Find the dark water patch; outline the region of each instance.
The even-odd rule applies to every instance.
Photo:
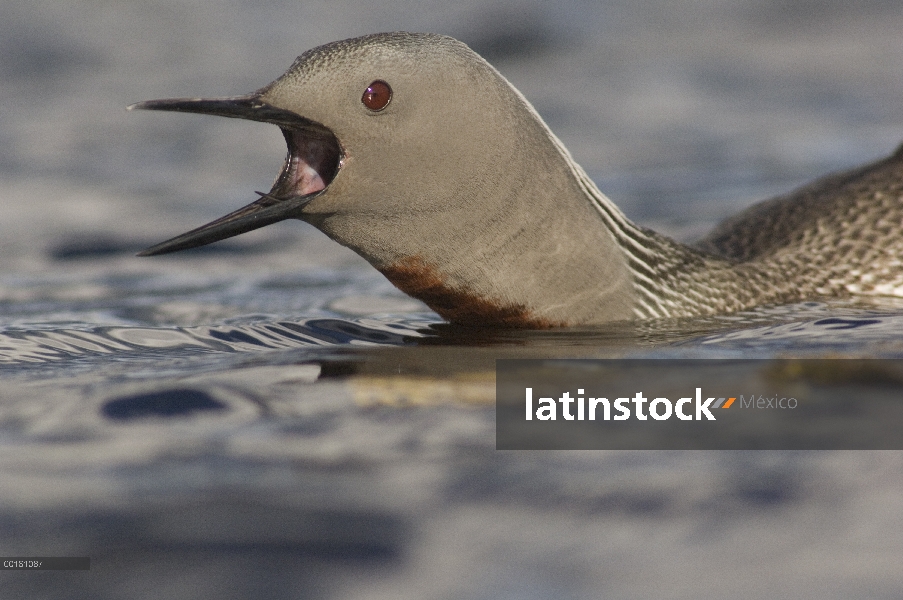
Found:
[[[533,60],[545,53],[556,50],[574,42],[571,30],[556,23],[556,13],[540,7],[540,5],[512,7],[503,5],[494,7],[488,7],[472,12],[467,28],[454,35],[466,43],[479,54],[491,62],[497,62],[513,60]]]
[[[267,347],[267,345],[256,338],[248,334],[236,329],[226,331],[210,330],[209,335],[215,339],[226,342],[235,342],[246,343],[263,347]]]
[[[751,505],[764,508],[785,504],[794,498],[794,486],[785,479],[775,478],[765,478],[737,488],[735,492],[737,498],[742,502]]]
[[[182,417],[201,412],[217,412],[227,410],[227,405],[215,399],[204,391],[190,389],[174,389],[123,397],[108,401],[101,408],[102,415],[114,421],[126,421],[154,417]]]
[[[419,336],[419,331],[409,329],[401,324],[386,323],[384,327],[378,329],[361,325],[351,321],[336,319],[313,319],[305,322],[303,326],[293,323],[282,322],[278,324],[295,332],[309,334],[319,340],[337,344],[346,344],[364,341],[381,344],[391,344],[395,345],[409,343],[413,334]]]
[[[51,82],[58,78],[82,73],[90,69],[97,69],[103,67],[106,60],[102,54],[94,50],[82,41],[70,38],[60,34],[60,28],[51,28],[37,27],[32,23],[20,24],[20,28],[13,31],[5,31],[6,35],[0,36],[0,52],[2,56],[0,63],[0,74],[7,78],[46,83]]]
[[[709,496],[699,500],[696,508],[711,518],[709,525],[723,524],[727,520],[734,518],[736,514],[767,515],[772,511],[787,510],[814,500],[818,493],[810,486],[811,473],[805,466],[810,459],[817,454],[806,451],[782,451],[776,452],[745,451],[733,453],[724,453],[727,468],[721,473],[720,481],[715,484]]]
[[[636,491],[631,493],[619,492],[604,494],[590,501],[594,512],[610,516],[619,515],[640,518],[662,518],[669,514],[674,503],[673,499],[661,490],[642,492]]]
[[[96,236],[76,237],[62,241],[48,250],[48,256],[54,260],[63,261],[110,257],[120,255],[131,255],[140,251],[145,246],[132,240],[113,237],[106,235],[98,235]]]
[[[304,332],[302,327],[297,327],[292,323],[281,323],[274,325],[267,325],[263,327],[267,330],[283,337],[304,344],[315,344],[321,341],[315,337]]]
[[[765,510],[787,505],[799,501],[803,494],[801,476],[794,467],[797,462],[790,458],[786,464],[769,468],[753,465],[744,469],[739,469],[736,475],[728,482],[727,501],[737,504],[747,510]]]
[[[833,317],[819,320],[814,322],[813,325],[820,326],[835,330],[842,329],[853,329],[870,325],[880,324],[882,320],[876,319],[864,319],[842,318]]]
[[[103,233],[95,235],[80,235],[65,239],[47,249],[47,256],[53,260],[64,261],[104,258],[118,256],[132,256],[156,243],[153,239],[120,238]],[[281,240],[270,239],[256,242],[229,240],[183,251],[169,258],[188,260],[199,257],[240,255],[245,256],[270,252],[279,246]]]
[[[306,417],[297,417],[291,423],[280,428],[280,431],[286,435],[304,437],[318,437],[335,431],[340,426],[340,418],[338,414],[324,414]]]

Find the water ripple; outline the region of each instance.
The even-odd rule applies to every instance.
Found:
[[[0,333],[0,364],[41,363],[91,355],[128,354],[176,350],[228,352],[251,352],[263,350],[342,345],[360,346],[399,345],[410,343],[411,339],[424,337],[423,329],[430,321],[365,319],[349,320],[326,318],[315,318],[301,321],[268,321],[237,325],[222,325],[191,327],[132,327],[112,326],[85,328],[67,328],[47,330],[22,330],[10,329]]]

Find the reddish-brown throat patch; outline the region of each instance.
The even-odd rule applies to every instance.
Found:
[[[506,304],[484,296],[479,295],[466,288],[454,288],[447,283],[447,277],[419,256],[413,255],[379,269],[394,285],[407,294],[422,301],[444,318],[453,323],[469,326],[482,327],[545,329],[565,325],[536,317],[524,305]]]

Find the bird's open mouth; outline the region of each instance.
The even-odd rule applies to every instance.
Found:
[[[268,196],[276,198],[303,197],[323,191],[333,180],[341,166],[342,152],[338,141],[332,133],[324,127],[299,129],[283,128],[282,131],[286,141],[288,152],[283,168]]]
[[[254,96],[213,99],[173,99],[146,101],[133,105],[128,108],[198,113],[260,121],[279,125],[286,140],[288,151],[283,168],[269,193],[258,192],[260,199],[215,221],[142,251],[139,256],[159,255],[201,246],[247,232],[289,218],[300,218],[302,208],[324,192],[340,170],[343,160],[343,151],[336,136],[326,127],[289,111],[272,106]]]

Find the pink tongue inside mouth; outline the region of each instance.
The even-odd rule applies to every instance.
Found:
[[[296,177],[295,188],[300,196],[311,194],[325,189],[326,185],[323,179],[314,167],[297,157],[292,157],[292,167]]]
[[[318,192],[324,189],[331,181],[335,174],[337,156],[334,156],[335,152],[326,141],[303,137],[296,135],[292,138],[291,171],[293,178],[293,186],[296,194],[302,196]]]

